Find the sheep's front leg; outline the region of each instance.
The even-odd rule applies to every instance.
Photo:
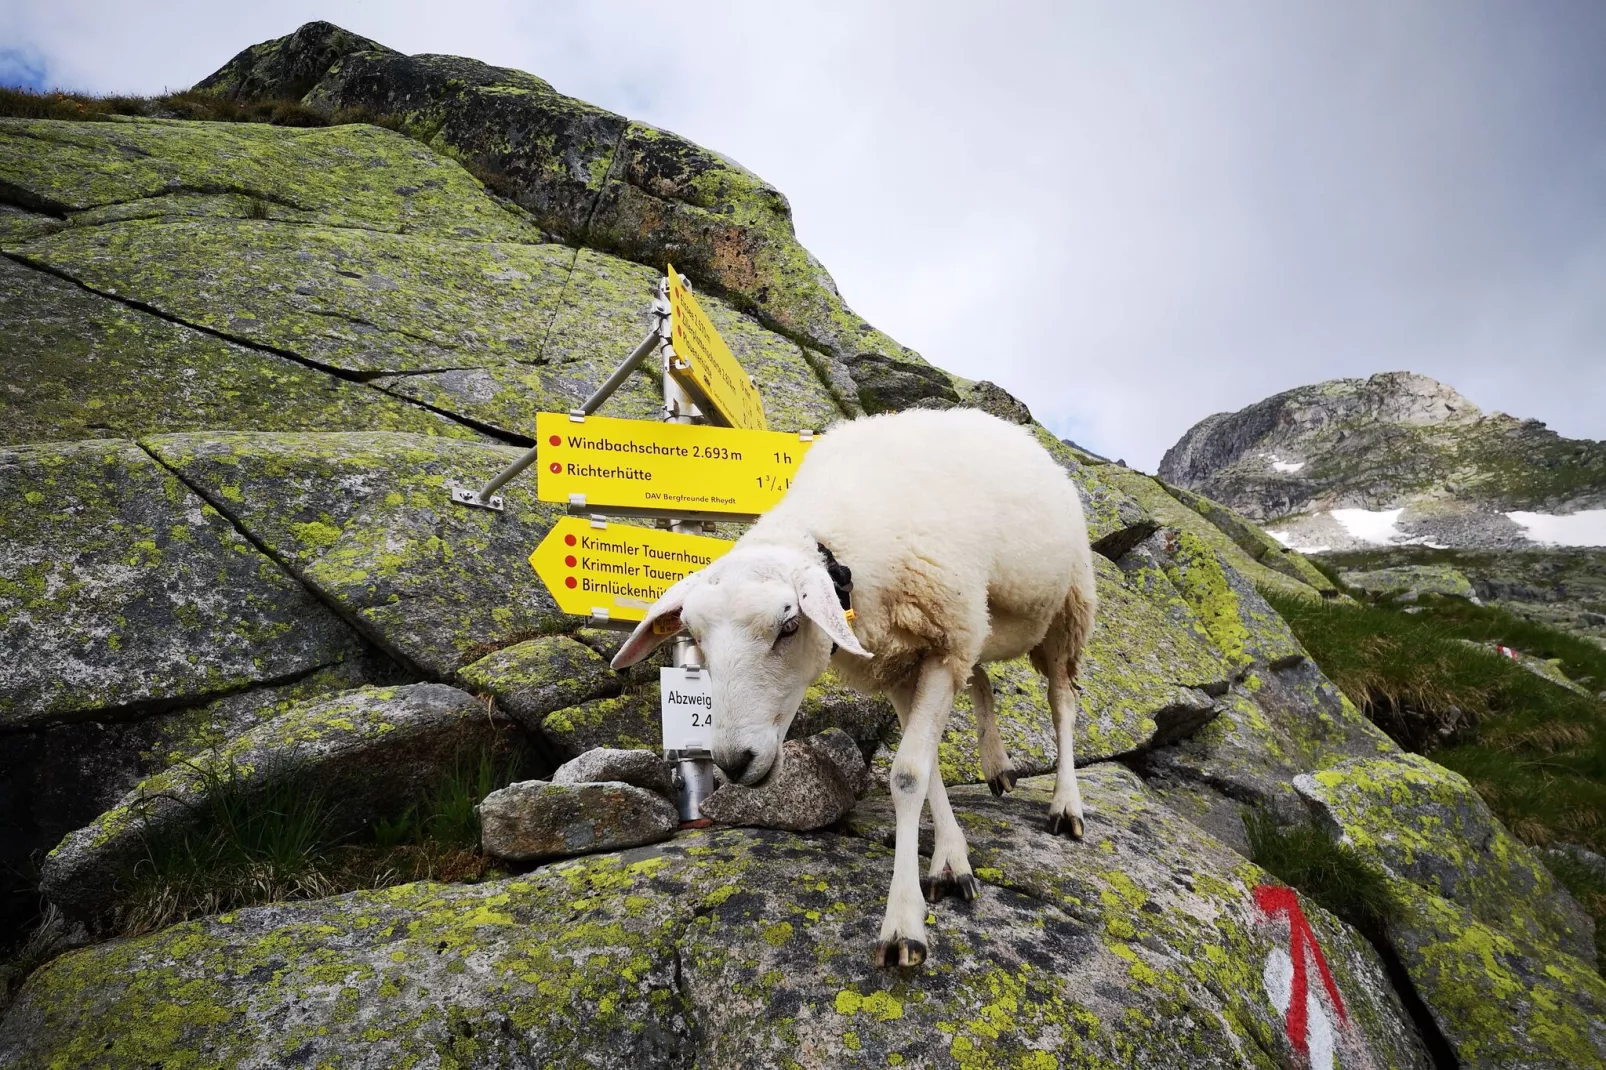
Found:
[[[954,697],[955,680],[938,659],[927,659],[921,667],[903,726],[903,736],[892,766],[890,781],[896,816],[896,833],[893,878],[874,959],[877,965],[917,966],[926,958],[925,905],[919,882],[919,819],[933,775],[938,747]],[[947,811],[948,822],[953,822],[951,811]]]

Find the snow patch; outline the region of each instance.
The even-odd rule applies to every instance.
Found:
[[[1389,545],[1405,538],[1405,533],[1398,529],[1397,524],[1404,511],[1404,508],[1375,511],[1356,508],[1332,509],[1330,515],[1355,539],[1377,545]]]
[[[1303,553],[1320,553],[1331,549],[1328,545],[1309,546],[1297,544],[1294,535],[1290,533],[1268,529],[1264,529],[1266,533],[1287,548]]]
[[[1281,460],[1275,455],[1271,455],[1270,460],[1272,469],[1281,473],[1294,473],[1300,471],[1306,464],[1306,462],[1286,462]]]
[[[1606,509],[1594,509],[1561,515],[1516,511],[1504,514],[1511,520],[1523,528],[1525,537],[1534,542],[1554,546],[1606,546]]]

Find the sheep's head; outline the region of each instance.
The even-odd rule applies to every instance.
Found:
[[[782,744],[809,685],[827,669],[833,643],[857,656],[870,657],[849,627],[829,575],[818,554],[788,546],[739,547],[701,571],[686,576],[662,595],[614,658],[613,667],[622,668],[638,662],[679,631],[687,630],[702,651],[713,691],[715,713],[713,759],[730,779],[749,785],[760,783],[779,766]]]

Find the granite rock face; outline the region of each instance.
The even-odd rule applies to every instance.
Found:
[[[603,782],[621,782],[667,796],[671,795],[672,789],[669,765],[658,752],[647,750],[631,750],[595,748],[565,763],[554,771],[550,782],[556,785],[578,785]]]

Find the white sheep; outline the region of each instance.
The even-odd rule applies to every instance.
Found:
[[[936,834],[927,890],[934,901],[949,891],[971,899],[980,891],[936,765],[938,746],[958,688],[968,685],[973,699],[984,773],[996,795],[1013,787],[1016,779],[998,732],[984,663],[1027,654],[1046,679],[1058,742],[1058,767],[1048,829],[1081,838],[1084,818],[1072,760],[1076,697],[1072,684],[1097,605],[1092,557],[1078,493],[1068,477],[1027,431],[977,410],[911,411],[841,423],[812,447],[784,499],[754,525],[723,558],[676,583],[654,604],[612,662],[617,669],[636,663],[680,628],[688,628],[708,667],[715,698],[714,760],[734,781],[756,785],[770,774],[807,687],[831,665],[853,687],[890,697],[904,730],[889,778],[897,814],[893,880],[875,955],[876,964],[914,966],[926,958],[925,913],[919,878],[918,831],[921,803],[929,801]],[[851,570],[852,622],[844,614],[821,548]]]

